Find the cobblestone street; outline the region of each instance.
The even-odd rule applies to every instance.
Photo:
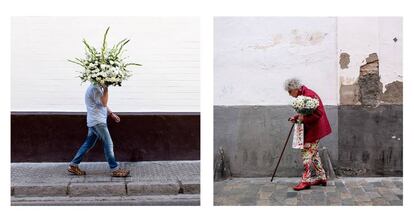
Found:
[[[319,186],[314,186],[310,189],[297,192],[290,188],[298,183],[299,178],[276,178],[271,184],[269,177],[265,178],[236,178],[214,183],[214,205],[240,205],[251,206],[255,205],[260,206],[270,205],[291,206],[340,205],[348,206],[371,205],[403,205],[403,181],[402,177],[360,178],[340,178],[329,181],[327,187]]]

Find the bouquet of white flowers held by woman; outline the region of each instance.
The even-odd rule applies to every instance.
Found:
[[[311,114],[317,109],[319,105],[319,101],[317,98],[313,98],[306,96],[299,96],[295,98],[294,99],[292,105],[296,112],[303,115],[307,115]]]
[[[109,30],[109,26],[105,32],[102,46],[100,50],[98,50],[87,43],[86,39],[82,40],[86,50],[86,59],[75,58],[75,60],[68,60],[71,62],[79,65],[83,67],[84,69],[79,77],[81,78],[82,82],[90,81],[93,84],[103,86],[121,86],[122,82],[127,79],[131,76],[130,72],[127,68],[134,65],[137,66],[141,66],[140,64],[134,63],[129,63],[125,62],[125,58],[123,57],[124,47],[129,41],[128,39],[124,39],[110,49],[107,46],[107,35]]]
[[[292,105],[296,112],[303,115],[307,115],[311,114],[318,108],[319,104],[319,100],[316,98],[314,98],[306,96],[299,96],[293,99]],[[292,148],[299,149],[303,149],[304,147],[304,126],[302,122],[299,121],[295,123],[294,130],[292,145]]]

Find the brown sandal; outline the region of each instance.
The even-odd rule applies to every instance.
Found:
[[[112,176],[115,177],[125,177],[129,176],[130,172],[130,171],[125,169],[119,168],[121,169],[118,169],[112,172]]]
[[[70,165],[68,169],[67,168],[68,172],[70,172],[72,174],[80,176],[81,175],[86,175],[86,172],[82,170],[77,166],[74,166]]]

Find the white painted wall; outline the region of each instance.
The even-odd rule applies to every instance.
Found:
[[[101,45],[103,34],[107,26],[111,27],[109,34],[109,46],[127,37],[132,40],[127,46],[127,54],[130,61],[141,63],[143,67],[133,68],[135,75],[121,87],[111,87],[109,105],[115,111],[140,112],[199,112],[199,106],[199,19],[195,17],[13,17],[12,22],[11,107],[12,111],[85,111],[84,102],[84,93],[88,84],[80,85],[80,79],[75,77],[81,68],[65,60],[83,56],[84,50],[81,42],[84,37],[95,46]]]
[[[215,17],[214,44],[214,77],[215,105],[283,105],[290,104],[292,100],[282,86],[286,78],[298,77],[310,88],[316,91],[321,97],[325,104],[337,105],[337,60],[336,37],[336,18],[284,17]]]
[[[325,104],[335,105],[339,104],[339,92],[340,84],[349,85],[355,83],[359,75],[360,66],[365,64],[365,59],[372,53],[377,53],[379,59],[381,80],[385,89],[385,85],[397,80],[402,82],[402,17],[346,17],[332,18],[286,17],[220,17],[215,19],[215,105],[281,105],[290,104],[291,99],[283,89],[284,79],[295,76],[303,80],[304,84],[315,90],[322,98]],[[350,63],[346,69],[340,69],[339,58],[342,51],[350,54]],[[318,37],[324,36],[318,41],[309,41],[312,35]],[[394,38],[399,39],[394,42]]]
[[[402,82],[402,18],[398,17],[338,17],[338,59],[342,52],[350,54],[350,63],[347,69],[341,69],[338,65],[338,73],[341,79],[339,84],[350,85],[356,82],[359,75],[359,70],[361,65],[365,64],[365,59],[372,53],[377,53],[379,60],[379,71],[384,88],[383,89],[385,92],[385,85],[397,80]],[[397,42],[392,41],[394,38],[398,38]]]

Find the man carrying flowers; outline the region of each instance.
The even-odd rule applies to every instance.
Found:
[[[84,156],[95,144],[98,139],[103,140],[105,157],[112,172],[112,176],[119,177],[124,177],[128,176],[130,172],[125,169],[119,168],[119,164],[116,162],[113,149],[113,143],[106,123],[108,114],[116,123],[120,122],[120,118],[109,109],[108,105],[108,98],[109,94],[108,89],[109,86],[121,86],[123,81],[131,76],[128,66],[141,66],[140,64],[132,63],[126,63],[123,53],[124,46],[130,41],[126,38],[111,48],[108,48],[106,39],[109,30],[109,26],[105,31],[102,47],[98,50],[83,40],[85,46],[86,58],[75,58],[75,60],[68,60],[71,62],[81,66],[84,69],[79,77],[83,83],[88,81],[91,83],[86,92],[85,97],[85,102],[87,110],[87,120],[88,134],[86,140],[79,149],[70,164],[68,170],[70,173],[78,175],[86,175],[85,171],[82,171],[78,166]]]
[[[116,162],[113,148],[113,144],[107,125],[107,116],[109,115],[115,122],[120,123],[120,118],[116,114],[111,111],[107,105],[109,96],[108,87],[104,85],[103,86],[91,84],[86,91],[85,98],[85,102],[87,110],[87,121],[88,133],[86,139],[75,155],[69,166],[68,171],[73,174],[78,175],[86,175],[86,172],[80,169],[78,165],[79,165],[84,155],[94,146],[98,139],[102,140],[104,147],[104,153],[110,169],[112,172],[112,176],[117,177],[125,177],[129,175],[129,171],[125,169],[119,168],[118,162]]]
[[[302,112],[295,108],[298,114],[290,118],[293,123],[300,122],[304,124],[304,145],[301,151],[304,169],[300,183],[293,188],[294,190],[299,191],[304,189],[308,189],[313,185],[321,185],[326,186],[327,180],[325,172],[322,166],[321,160],[318,151],[319,140],[331,133],[331,128],[323,106],[323,104],[319,96],[313,91],[304,86],[298,79],[293,78],[285,81],[285,89],[292,97],[296,98],[299,96],[303,96],[311,98],[311,106],[315,106],[316,108],[310,112],[309,110]],[[316,173],[316,178],[312,180],[310,169],[312,165]]]

